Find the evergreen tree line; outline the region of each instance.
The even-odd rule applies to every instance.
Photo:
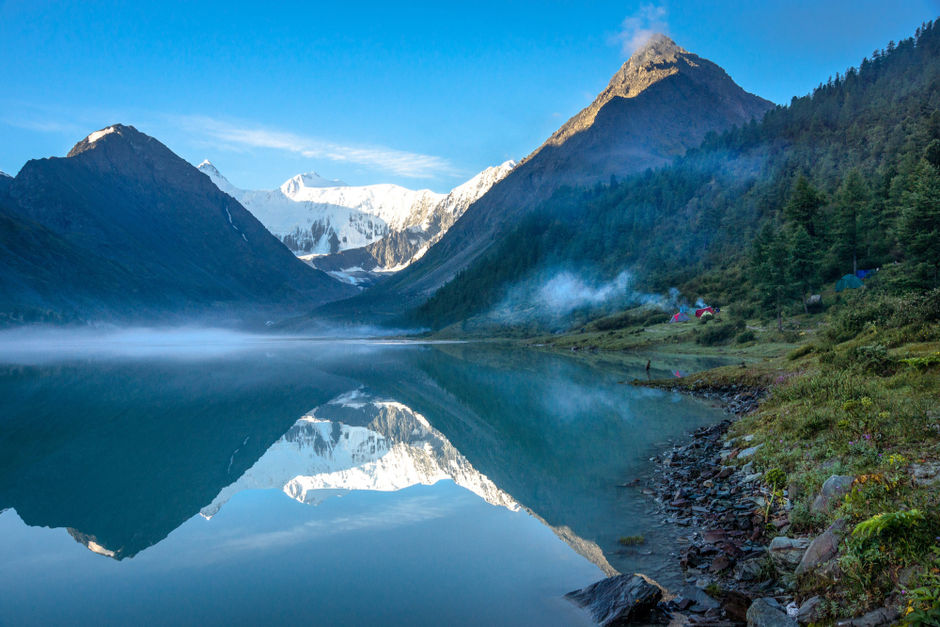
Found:
[[[486,311],[497,303],[510,285],[542,268],[587,269],[608,277],[630,267],[646,291],[663,291],[674,286],[687,293],[722,302],[746,303],[773,317],[785,309],[804,308],[807,297],[838,277],[856,270],[901,265],[899,289],[917,289],[940,285],[940,34],[933,21],[920,26],[915,36],[874,53],[871,59],[816,88],[813,93],[769,112],[763,119],[721,134],[710,134],[701,145],[670,166],[587,189],[561,189],[499,240],[490,252],[455,277],[414,313],[417,321],[437,328]]]

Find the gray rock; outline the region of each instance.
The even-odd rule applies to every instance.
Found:
[[[734,576],[735,580],[748,582],[752,581],[756,581],[760,578],[762,569],[762,558],[751,558],[753,559],[744,560],[737,563],[734,568]]]
[[[803,555],[796,569],[794,575],[799,576],[811,572],[819,566],[835,557],[838,553],[838,549],[845,530],[846,523],[845,519],[840,519],[835,522],[824,532],[812,541]]]
[[[697,612],[704,612],[710,609],[719,608],[721,604],[709,595],[703,590],[693,586],[684,586],[680,591],[681,597],[688,599],[694,604],[691,607],[692,611]]]
[[[753,602],[747,612],[746,618],[748,627],[797,627],[797,621],[787,616],[786,612],[780,606],[774,599],[768,598],[759,598]]]
[[[826,512],[836,501],[841,500],[844,495],[849,492],[854,481],[855,477],[846,475],[831,475],[824,483],[819,494],[814,501],[811,507],[812,511],[817,512]]]
[[[935,485],[940,485],[940,462],[926,462],[924,463],[912,463],[910,469],[910,473],[912,480],[917,486],[928,487]]]
[[[768,551],[770,556],[778,570],[790,572],[794,571],[800,563],[805,553],[811,542],[809,538],[790,538],[783,536],[778,536],[773,539],[768,547]]]
[[[759,449],[763,447],[763,444],[758,444],[758,445],[743,449],[737,454],[737,459],[743,459],[751,456],[755,454]]]
[[[836,627],[878,627],[895,624],[900,617],[899,611],[895,608],[878,608],[859,617],[851,619],[843,619],[836,622]]]
[[[803,602],[799,609],[797,616],[797,622],[803,625],[819,621],[821,610],[820,605],[822,601],[822,597],[818,596],[813,596]]]
[[[663,595],[662,590],[639,575],[628,575],[624,574],[604,579],[579,590],[571,592],[564,596],[581,607],[589,609],[596,623],[602,626],[615,625],[625,625],[645,618],[660,601]]]

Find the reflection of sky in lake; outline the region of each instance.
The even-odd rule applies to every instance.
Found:
[[[11,510],[0,516],[0,608],[5,624],[131,624],[145,617],[148,624],[255,624],[303,621],[318,624],[587,624],[587,617],[560,597],[566,592],[600,578],[603,574],[528,514],[491,506],[447,480],[431,486],[417,486],[397,492],[353,492],[313,507],[298,503],[273,490],[239,492],[211,521],[195,515],[165,540],[129,560],[118,562],[90,553],[60,529],[26,528]]]

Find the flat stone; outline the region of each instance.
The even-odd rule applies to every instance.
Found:
[[[823,484],[820,493],[814,501],[811,507],[812,511],[817,512],[823,512],[828,511],[833,504],[842,499],[844,495],[850,491],[855,478],[847,475],[831,475]]]
[[[797,618],[797,622],[803,625],[819,621],[821,610],[820,605],[822,601],[822,597],[818,596],[813,596],[803,602],[798,611]]]
[[[628,575],[624,574],[604,579],[579,590],[571,592],[564,596],[581,607],[589,609],[595,622],[602,626],[629,624],[647,617],[664,596],[662,590],[639,575]]]
[[[720,603],[709,595],[702,589],[692,586],[685,586],[679,591],[682,598],[690,599],[693,603],[691,607],[694,612],[703,612],[720,607]]]
[[[928,487],[936,485],[940,485],[940,462],[927,462],[925,463],[912,463],[910,469],[910,475],[912,480],[917,486]]]
[[[859,617],[848,619],[843,619],[836,622],[836,627],[878,627],[895,624],[900,617],[899,611],[895,608],[878,608]]]
[[[807,548],[794,573],[797,577],[811,572],[819,566],[835,557],[838,553],[839,546],[846,527],[846,519],[839,519],[831,525],[828,529],[813,540]]]
[[[737,455],[737,459],[741,459],[749,457],[755,454],[759,449],[763,447],[763,444],[758,444],[758,445],[741,450]]]
[[[786,613],[774,599],[770,598],[759,598],[752,603],[746,614],[747,623],[748,627],[797,627],[798,623],[792,618],[788,617]]]
[[[811,542],[809,538],[791,538],[783,536],[778,536],[773,539],[768,547],[768,551],[772,560],[779,570],[787,571],[789,572],[795,570],[801,561],[804,554]]]

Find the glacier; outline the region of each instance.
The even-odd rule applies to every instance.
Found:
[[[197,166],[222,191],[236,199],[297,256],[347,282],[358,283],[358,272],[387,272],[401,269],[421,256],[463,213],[472,203],[508,174],[515,165],[514,160],[488,168],[446,194],[425,190],[413,190],[393,184],[350,186],[341,181],[327,179],[314,172],[295,175],[274,190],[244,190],[232,185],[210,161],[206,160]],[[390,236],[395,236],[395,243],[378,253],[367,254],[364,264],[361,259],[344,265],[344,259],[321,268],[317,258],[374,245]]]

